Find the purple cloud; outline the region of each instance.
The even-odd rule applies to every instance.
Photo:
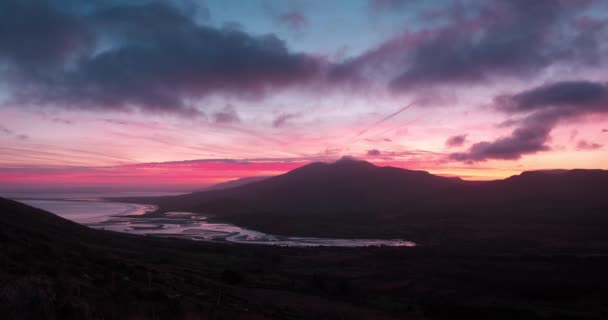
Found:
[[[231,105],[226,105],[223,110],[220,111],[213,114],[213,116],[215,123],[222,124],[227,124],[236,123],[240,122],[240,118],[237,113],[235,108]]]
[[[333,64],[318,55],[298,53],[289,50],[284,42],[273,34],[256,36],[234,27],[219,28],[199,23],[191,11],[197,6],[178,4],[172,1],[99,4],[87,4],[86,9],[68,6],[62,1],[47,2],[43,5],[32,5],[30,1],[4,0],[0,22],[0,36],[0,63],[6,66],[0,76],[9,85],[7,105],[96,110],[135,111],[203,118],[206,112],[192,101],[219,94],[248,98],[259,98],[283,89],[318,83],[341,88],[377,81],[398,92],[449,84],[480,83],[496,78],[528,76],[560,62],[576,65],[597,63],[606,24],[600,20],[583,19],[592,2],[540,0],[484,1],[456,5],[417,7],[432,10],[439,18],[423,23],[417,31],[405,31],[366,52],[343,63]],[[298,10],[279,11],[269,8],[272,17],[292,29],[302,29],[310,23],[308,17]],[[371,7],[392,10],[407,5],[408,1],[377,0],[370,2]],[[430,12],[421,12],[418,18],[428,16]]]
[[[381,155],[381,152],[380,151],[376,149],[372,149],[367,151],[367,155],[370,156],[376,157]]]
[[[282,127],[290,120],[299,116],[299,114],[289,113],[284,113],[279,115],[274,119],[273,123],[273,127],[275,128],[279,128]]]
[[[501,110],[511,113],[516,113],[534,111],[544,109],[558,109],[567,114],[572,112],[577,113],[583,113],[595,111],[603,112],[608,110],[608,84],[588,81],[565,81],[547,84],[513,95],[508,95],[500,96],[495,99],[495,103]]]
[[[443,8],[443,12],[434,14],[441,16],[441,24],[430,24],[415,32],[404,32],[361,55],[335,67],[331,74],[335,80],[357,82],[389,76],[388,81],[394,91],[400,92],[443,85],[482,83],[498,78],[511,77],[519,78],[534,74],[554,64],[563,62],[576,65],[597,63],[597,59],[590,58],[598,55],[603,38],[605,22],[598,20],[592,29],[579,27],[573,22],[578,21],[592,2],[543,0],[533,1],[516,0],[512,1],[492,1],[470,2],[466,5],[457,4]],[[402,1],[372,1],[379,8],[402,6]]]
[[[463,135],[458,135],[450,137],[446,140],[445,145],[450,148],[453,147],[459,147],[463,145],[466,141],[467,135],[465,134],[461,134]]]
[[[496,109],[512,114],[529,113],[523,120],[519,121],[519,125],[510,136],[500,138],[492,142],[481,142],[473,144],[467,152],[450,154],[450,159],[458,161],[467,161],[472,162],[492,159],[515,160],[526,154],[531,154],[551,149],[547,144],[552,130],[560,121],[573,120],[581,116],[591,114],[608,113],[608,84],[586,81],[567,81],[547,84],[513,95],[505,95],[497,97],[494,102]],[[593,144],[583,143],[579,149],[592,148]]]
[[[12,84],[8,93],[10,104],[58,107],[74,109],[137,111],[188,116],[202,116],[203,112],[189,101],[216,93],[247,97],[261,97],[270,91],[306,83],[320,74],[320,58],[291,52],[286,48],[285,43],[273,35],[253,36],[237,29],[221,29],[198,24],[193,17],[168,1],[139,4],[117,3],[113,6],[91,5],[86,15],[77,10],[67,10],[58,2],[50,2],[44,6],[30,5],[25,1],[6,0],[3,5],[0,29],[11,32],[0,32],[0,62],[10,67],[1,74],[4,81]],[[37,21],[28,24],[22,21]]]
[[[585,140],[581,140],[577,143],[576,148],[578,150],[596,150],[602,148],[602,145],[600,144],[589,142]]]
[[[458,161],[472,162],[483,161],[490,159],[515,160],[519,159],[522,155],[536,153],[542,151],[546,151],[550,149],[545,143],[552,128],[553,124],[543,124],[542,122],[534,120],[529,120],[529,123],[514,130],[511,136],[500,138],[492,142],[481,142],[473,144],[466,153],[454,153],[450,155],[450,159]]]

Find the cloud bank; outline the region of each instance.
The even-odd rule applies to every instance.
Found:
[[[486,141],[473,144],[467,152],[451,154],[450,159],[460,161],[481,161],[492,159],[515,160],[526,154],[530,154],[550,150],[548,143],[552,129],[561,121],[573,121],[583,116],[593,114],[608,114],[608,84],[588,81],[563,81],[542,85],[538,87],[512,95],[502,95],[495,98],[494,105],[496,109],[511,115],[522,114],[527,114],[510,136],[500,138],[494,141]],[[579,145],[579,149],[590,149],[591,145],[584,143]]]
[[[220,29],[200,24],[190,15],[171,2],[136,2],[132,4],[113,1],[112,5],[96,6],[88,2],[50,1],[44,4],[34,1],[7,0],[2,3],[0,13],[0,64],[5,65],[0,72],[1,79],[10,83],[7,105],[30,106],[50,106],[75,109],[139,111],[195,116],[203,114],[196,104],[197,99],[217,93],[259,98],[269,92],[309,81],[319,73],[320,63],[317,58],[289,51],[284,43],[274,35],[255,36],[232,28]]]
[[[593,7],[594,1],[565,1],[543,0],[534,1],[516,0],[492,0],[473,2],[456,2],[421,13],[418,17],[429,24],[415,31],[405,31],[363,54],[335,67],[332,72],[333,77],[342,81],[359,82],[363,79],[371,81],[385,80],[394,92],[400,93],[444,86],[471,84],[483,84],[493,80],[509,78],[520,79],[534,75],[556,64],[567,64],[573,67],[597,65],[601,62],[601,44],[606,40],[605,21],[591,19],[586,11]],[[403,8],[407,2],[399,1],[372,1],[372,8],[397,10]]]

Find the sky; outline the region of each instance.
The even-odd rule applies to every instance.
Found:
[[[608,54],[608,2],[589,0],[439,0],[435,1],[367,0],[250,0],[203,0],[118,0],[96,1],[72,0],[3,0],[0,4],[0,191],[70,190],[191,190],[240,177],[277,175],[314,161],[333,161],[346,155],[376,163],[472,180],[500,179],[529,170],[588,168],[608,169]]]

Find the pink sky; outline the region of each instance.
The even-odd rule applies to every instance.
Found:
[[[83,7],[55,4],[41,12],[11,0],[13,12],[5,22],[13,30],[0,38],[0,191],[92,188],[130,190],[191,190],[240,177],[276,175],[314,161],[332,161],[348,155],[383,166],[388,165],[474,180],[501,179],[527,170],[587,168],[608,169],[608,89],[606,73],[608,50],[603,44],[608,37],[608,6],[599,2],[534,1],[534,5],[517,2],[488,1],[457,4],[449,1],[423,2],[406,7],[398,3],[359,0],[341,3],[254,2],[244,6],[225,6],[222,2],[208,1],[205,14],[185,12],[176,0],[158,3],[144,1],[134,7],[117,0],[112,10],[102,4]],[[20,23],[42,13],[50,17],[25,27]]]

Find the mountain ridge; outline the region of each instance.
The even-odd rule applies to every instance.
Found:
[[[445,234],[454,241],[467,241],[477,237],[499,238],[510,228],[514,229],[507,236],[512,242],[516,233],[523,239],[541,238],[545,241],[560,232],[566,232],[569,225],[578,223],[593,230],[588,234],[596,234],[595,226],[607,223],[608,199],[602,190],[608,189],[608,171],[579,169],[560,172],[529,171],[502,180],[488,181],[468,181],[438,176],[427,172],[390,167],[379,167],[364,161],[348,159],[332,163],[312,163],[284,174],[233,188],[166,197],[118,199],[113,200],[156,204],[160,208],[150,215],[163,216],[163,212],[174,211],[192,212],[208,216],[213,220],[228,222],[269,233],[302,236],[398,238],[424,243],[424,234],[436,229],[438,225],[451,230]],[[544,228],[551,223],[556,227],[540,237],[534,234],[533,228]],[[465,231],[469,232],[478,234],[469,236]]]

